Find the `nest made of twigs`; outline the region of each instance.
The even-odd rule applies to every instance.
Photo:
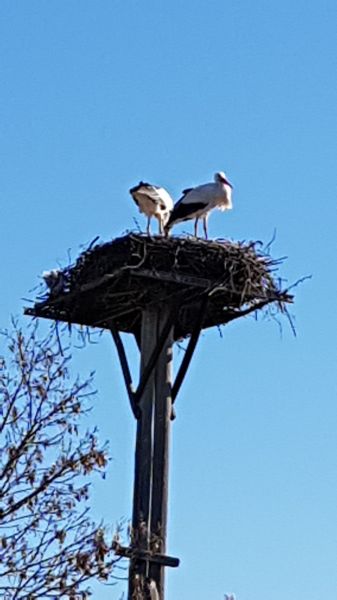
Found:
[[[63,321],[111,329],[111,324],[123,331],[135,333],[139,330],[142,311],[152,305],[169,304],[176,307],[174,334],[176,339],[190,335],[202,300],[206,295],[208,299],[202,319],[203,328],[223,324],[254,311],[260,310],[269,305],[273,305],[276,311],[285,311],[287,303],[292,302],[293,298],[281,285],[275,274],[280,261],[274,259],[260,248],[260,244],[256,242],[234,242],[226,240],[209,241],[180,237],[151,237],[132,233],[103,244],[98,244],[82,253],[74,264],[62,271],[62,286],[51,290],[43,300],[36,303],[33,309],[25,309],[27,314]]]

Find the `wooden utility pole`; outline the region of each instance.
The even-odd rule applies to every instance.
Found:
[[[172,403],[171,397],[172,385],[172,362],[173,328],[171,327],[138,404],[140,413],[137,423],[133,512],[132,527],[132,544],[135,549],[149,554],[147,561],[137,556],[131,559],[129,583],[129,600],[142,599],[142,594],[150,584],[156,587],[160,600],[164,600],[164,576],[167,522],[169,443]],[[170,317],[170,309],[161,305],[144,310],[142,314],[141,341],[141,379],[157,345],[165,324]],[[152,561],[151,555],[162,555],[162,562]]]

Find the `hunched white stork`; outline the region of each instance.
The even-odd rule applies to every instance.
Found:
[[[169,216],[173,208],[173,201],[169,193],[164,188],[141,181],[138,185],[130,189],[129,191],[138,207],[140,212],[144,213],[148,218],[147,223],[147,234],[150,235],[150,222],[153,215],[158,220],[159,226],[159,233],[164,234],[164,228],[169,218]]]
[[[65,291],[65,287],[66,283],[65,277],[63,273],[60,269],[53,269],[49,271],[43,271],[42,276],[45,283],[49,289],[51,295],[57,295]]]
[[[217,172],[214,176],[214,183],[208,183],[184,190],[181,199],[176,203],[165,228],[166,235],[174,224],[191,219],[195,219],[194,229],[194,233],[197,238],[198,219],[202,218],[205,237],[207,240],[208,236],[207,222],[210,211],[216,208],[222,211],[232,209],[232,185],[223,172]]]

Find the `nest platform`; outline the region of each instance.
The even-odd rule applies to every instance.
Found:
[[[109,329],[113,326],[120,331],[138,335],[142,311],[152,305],[170,304],[175,309],[174,340],[190,336],[199,313],[202,299],[208,297],[202,320],[202,328],[224,325],[230,321],[272,304],[277,311],[283,311],[287,303],[292,302],[293,298],[287,291],[281,289],[275,274],[279,263],[263,252],[257,243],[235,242],[225,240],[207,241],[193,238],[150,236],[131,233],[107,243],[97,245],[83,252],[74,264],[62,270],[62,284],[56,292],[53,288],[30,308],[25,308],[25,314],[75,324]]]

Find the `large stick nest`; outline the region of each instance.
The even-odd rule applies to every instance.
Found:
[[[275,274],[279,262],[261,250],[258,243],[233,242],[221,240],[211,242],[198,239],[171,237],[150,237],[133,233],[104,244],[94,246],[81,254],[74,265],[66,268],[60,273],[58,284],[52,287],[48,294],[31,308],[25,310],[26,314],[102,328],[109,328],[113,325],[120,330],[137,334],[140,326],[142,311],[150,306],[165,304],[175,307],[174,339],[190,336],[199,315],[201,302],[207,294],[208,300],[202,319],[202,328],[223,324],[272,304],[275,311],[284,311],[287,303],[292,302],[293,298],[286,290],[282,290]]]

